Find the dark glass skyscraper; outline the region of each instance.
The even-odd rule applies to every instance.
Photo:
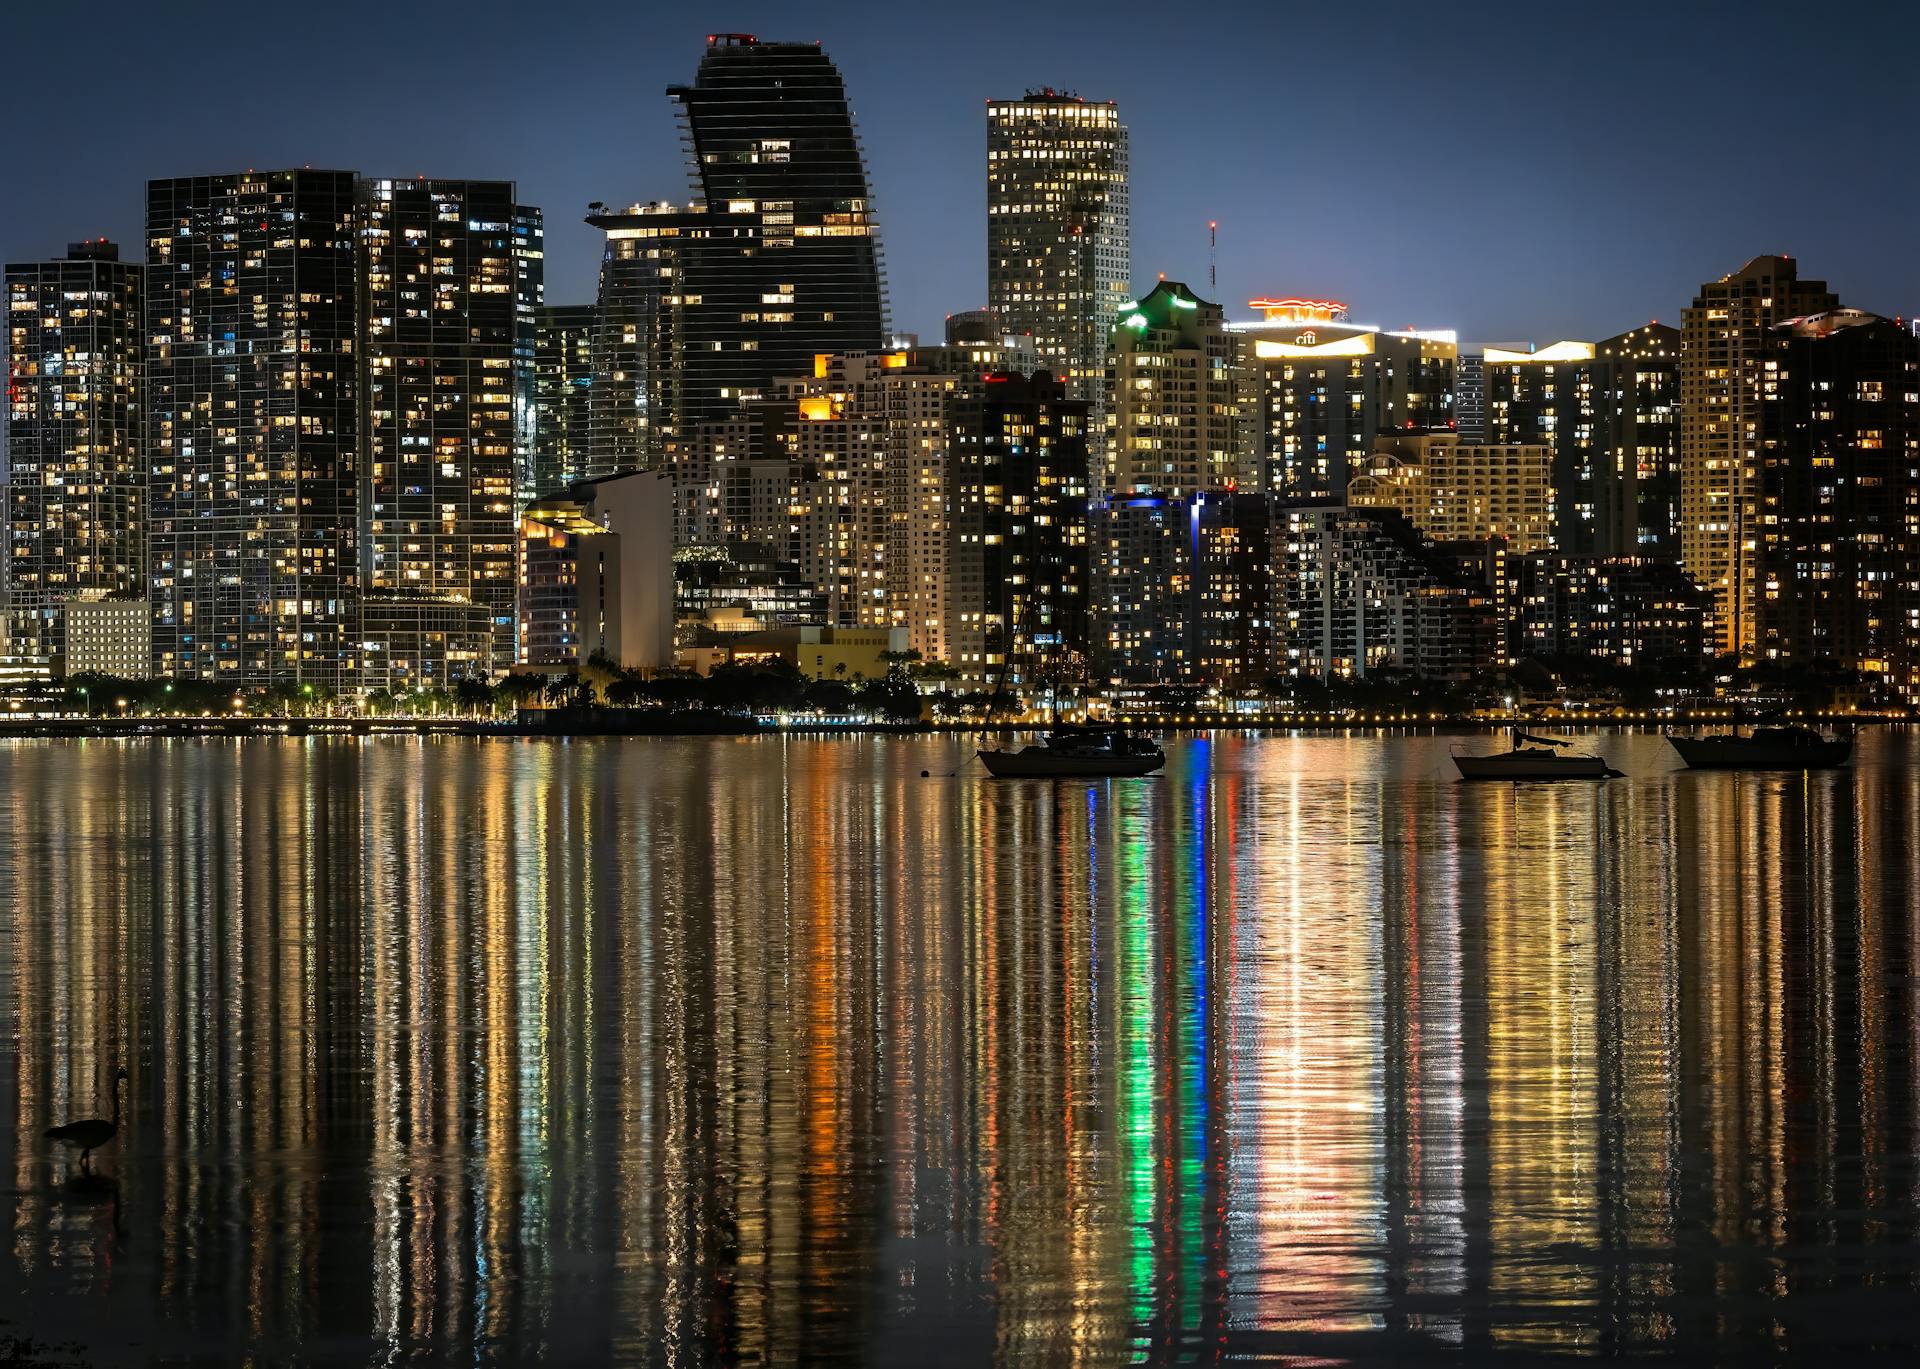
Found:
[[[276,683],[336,690],[354,685],[359,586],[356,550],[356,464],[359,417],[354,173],[345,171],[291,170],[158,180],[148,183],[147,397],[150,501],[149,546],[156,674],[249,684]]]
[[[678,284],[687,241],[707,228],[706,214],[660,201],[614,210],[592,205],[587,221],[607,234],[589,340],[591,383],[588,399],[587,444],[573,479],[600,478],[620,471],[658,466],[677,455],[682,437],[680,318],[684,310]]]
[[[1832,663],[1894,689],[1909,702],[1920,696],[1920,541],[1915,510],[1920,508],[1920,341],[1892,320],[1853,309],[1836,309],[1781,322],[1768,331],[1774,354],[1764,367],[1773,392],[1762,406],[1757,522],[1760,533],[1757,594],[1760,659],[1804,664]]]
[[[976,392],[956,398],[949,411],[952,448],[947,480],[952,529],[949,643],[953,662],[967,681],[982,685],[1008,674],[1016,683],[1052,678],[1085,661],[1089,648],[1088,403],[1069,398],[1064,383],[1045,373],[986,375]]]
[[[760,42],[748,34],[712,36],[693,85],[669,88],[684,118],[695,180],[708,222],[704,232],[687,240],[680,278],[681,424],[727,417],[739,400],[769,394],[774,377],[811,375],[814,355],[877,350],[886,341],[882,273],[866,171],[840,72],[816,44]]]
[[[595,305],[550,305],[539,310],[535,330],[534,365],[535,422],[531,485],[540,493],[551,493],[588,476],[589,424],[593,373],[592,342],[596,309]]]

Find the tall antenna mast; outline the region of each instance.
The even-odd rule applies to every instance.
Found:
[[[1209,293],[1212,298],[1218,299],[1217,268],[1217,221],[1209,220]]]

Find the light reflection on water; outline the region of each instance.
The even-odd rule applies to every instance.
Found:
[[[1178,743],[1165,777],[1095,786],[944,778],[964,749],[946,739],[23,743],[0,745],[0,1218],[0,1332],[105,1363],[161,1355],[359,1362],[380,1359],[1102,1363],[1261,1355],[1390,1360],[1499,1350],[1769,1357],[1828,1346],[1914,1348],[1917,935],[1920,745],[1870,733],[1852,770],[1799,777],[1684,774],[1654,736],[1602,739],[1630,779],[1599,786],[1461,786],[1447,775],[1445,739],[1220,737]],[[92,1187],[70,1188],[40,1131],[100,1110],[117,1064],[131,1068],[131,1114]]]

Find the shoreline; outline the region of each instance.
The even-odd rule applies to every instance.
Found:
[[[808,723],[802,720],[772,727],[730,715],[669,716],[658,718],[563,719],[550,723],[459,719],[257,718],[0,719],[0,739],[210,739],[264,737],[456,736],[510,739],[670,736],[780,737],[790,735],[983,735],[1045,732],[1052,724],[1033,722]],[[1327,715],[1186,716],[1156,720],[1129,718],[1125,727],[1155,733],[1268,732],[1331,734],[1352,732],[1497,733],[1517,725],[1546,731],[1576,733],[1606,730],[1691,730],[1750,726],[1781,719],[1730,711],[1673,716],[1636,714],[1598,718],[1493,719],[1470,717],[1393,717],[1376,714],[1340,718]],[[1905,716],[1850,714],[1803,718],[1818,727],[1904,726],[1916,720]]]

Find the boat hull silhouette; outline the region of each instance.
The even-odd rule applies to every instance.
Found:
[[[1076,755],[1043,746],[1029,746],[1017,751],[981,751],[977,754],[991,775],[1004,778],[1096,778],[1145,776],[1161,769],[1166,762],[1163,754]]]
[[[1852,737],[1786,741],[1734,736],[1682,737],[1670,734],[1667,739],[1690,769],[1765,769],[1794,770],[1833,768],[1846,764],[1851,755]]]

